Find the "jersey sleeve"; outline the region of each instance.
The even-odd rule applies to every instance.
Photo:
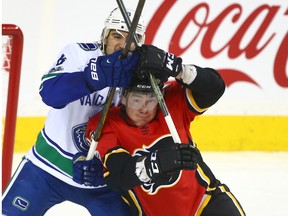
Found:
[[[177,130],[182,142],[187,142],[187,139],[190,134],[190,125],[196,116],[204,113],[209,107],[208,105],[211,105],[217,101],[221,96],[225,88],[225,84],[220,80],[218,84],[217,74],[216,77],[216,81],[209,80],[209,76],[214,76],[213,72],[209,71],[205,71],[204,73],[206,77],[199,77],[205,81],[197,80],[197,84],[201,87],[188,85],[178,81],[171,81],[164,90],[164,98],[169,111],[176,128],[184,128],[184,130]],[[203,86],[199,85],[202,81]],[[209,81],[211,86],[213,87],[209,86]],[[211,82],[216,82],[212,84]],[[208,81],[205,80],[208,78]]]
[[[104,178],[107,185],[115,190],[120,190],[118,191],[126,190],[124,191],[129,190],[133,188],[142,184],[142,183],[136,175],[136,164],[138,157],[136,156],[131,156],[128,151],[127,151],[119,146],[109,150],[105,155],[104,160],[103,162],[104,166],[107,170],[104,174]]]
[[[41,97],[44,103],[49,106],[56,108],[61,108],[65,107],[68,103],[72,102],[82,97],[91,93],[85,81],[83,72],[89,61],[92,57],[97,58],[101,53],[101,52],[96,44],[90,44],[90,49],[86,48],[86,50],[81,47],[81,44],[74,43],[72,44],[68,44],[59,54],[56,61],[53,64],[49,71],[42,76],[41,83],[39,91]]]
[[[187,104],[190,109],[194,112],[198,114],[202,114],[210,107],[217,102],[222,95],[223,95],[226,88],[225,82],[217,71],[211,68],[204,68],[194,65],[197,71],[197,75],[195,79],[192,83],[188,85],[180,81],[179,81],[186,89],[186,94]]]

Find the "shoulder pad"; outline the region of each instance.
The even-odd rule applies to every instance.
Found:
[[[80,47],[82,49],[86,51],[94,51],[98,49],[99,47],[97,43],[77,43]]]

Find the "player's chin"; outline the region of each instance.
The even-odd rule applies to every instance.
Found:
[[[135,125],[139,127],[143,126],[149,123],[151,120],[150,118],[138,118],[135,122],[134,120]]]

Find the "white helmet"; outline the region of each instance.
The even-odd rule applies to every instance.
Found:
[[[110,14],[106,20],[105,21],[105,26],[102,32],[102,40],[106,38],[108,35],[110,30],[112,29],[119,30],[127,32],[129,31],[127,27],[126,23],[123,17],[119,8],[115,8]],[[136,29],[136,34],[140,35],[139,42],[141,44],[143,44],[145,40],[145,34],[146,26],[144,25],[144,21],[142,17],[141,15]],[[135,12],[134,10],[128,9],[127,10],[127,14],[131,21],[132,22]]]

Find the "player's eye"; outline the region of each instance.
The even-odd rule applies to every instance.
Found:
[[[140,104],[138,103],[142,102],[138,99],[134,99],[133,98],[132,103],[136,104]]]
[[[115,35],[114,38],[118,39],[122,39],[123,37],[120,35]]]

